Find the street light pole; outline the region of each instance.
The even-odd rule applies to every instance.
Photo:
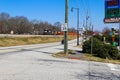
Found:
[[[67,54],[68,54],[68,31],[65,31],[64,34],[64,53]],[[68,26],[68,1],[70,0],[66,0],[65,7],[65,23],[67,23],[67,28]]]
[[[73,11],[73,9],[76,9],[77,11],[77,45],[79,45],[79,8],[74,8],[75,7],[71,8],[72,13]]]

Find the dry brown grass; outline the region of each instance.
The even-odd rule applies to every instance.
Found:
[[[116,64],[120,64],[120,60],[116,60],[104,59],[97,57],[93,56],[90,54],[85,54],[84,57],[85,60],[94,61],[98,62],[111,63]]]
[[[95,57],[90,54],[84,54],[83,58],[80,59],[82,60],[93,61],[97,62],[110,63],[116,64],[120,64],[120,60],[114,60],[104,59],[97,57]],[[67,56],[66,54],[63,53],[65,52],[61,52],[54,54],[53,53],[53,57],[60,58],[67,58],[70,54],[71,56],[71,52],[73,51],[68,51],[68,52]]]
[[[61,52],[54,54],[53,53],[53,57],[60,58],[67,58],[70,54],[71,56],[71,51],[69,49],[68,54],[63,53],[65,52]]]
[[[32,44],[37,44],[44,43],[57,42],[61,41],[63,38],[64,37],[24,37],[20,38],[0,38],[0,47],[11,46],[23,45]],[[72,36],[68,37],[69,40],[75,39],[75,37],[74,36],[70,37]]]

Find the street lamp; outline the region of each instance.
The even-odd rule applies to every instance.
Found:
[[[77,10],[77,45],[79,45],[79,8],[76,8],[72,7],[71,10],[73,13],[73,10]]]

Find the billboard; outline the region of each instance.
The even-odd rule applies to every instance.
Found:
[[[104,22],[107,23],[118,23],[120,20],[120,0],[105,0],[105,17]]]
[[[105,8],[120,8],[120,0],[105,0]]]
[[[106,23],[120,23],[120,17],[118,18],[105,18],[104,21]]]

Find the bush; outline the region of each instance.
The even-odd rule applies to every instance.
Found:
[[[95,53],[98,52],[100,48],[101,44],[102,45],[104,44],[96,38],[93,38],[93,54],[97,54]],[[83,52],[86,53],[90,53],[91,51],[91,39],[89,40],[84,42],[83,45]]]
[[[91,43],[90,45],[91,41],[89,40],[88,40],[84,42],[83,45],[83,52],[86,53],[90,53],[91,51]]]
[[[120,60],[120,54],[118,54],[118,60]]]
[[[119,52],[118,54],[118,49],[115,47],[111,45],[107,44],[105,44],[101,41],[96,38],[93,38],[93,42],[92,47],[93,51],[92,49],[92,54],[98,57],[102,58],[115,59],[119,59],[120,57]],[[89,39],[89,40],[84,42],[83,45],[83,52],[86,53],[91,53],[91,39]]]
[[[92,37],[99,39],[97,40],[103,41],[103,37],[99,35],[95,35]]]
[[[103,34],[105,35],[100,36],[102,35],[97,35],[93,36],[93,37],[98,39],[99,40],[103,42],[103,40],[104,36],[107,43],[111,43],[111,36],[107,35]]]
[[[109,35],[105,35],[105,34],[101,37],[105,37],[106,38],[106,42],[109,43],[111,43],[111,36]]]
[[[102,48],[103,44],[101,41],[96,38],[93,38],[93,46],[92,44],[93,52],[92,50],[93,54],[96,54],[97,55],[101,48]]]
[[[104,58],[110,58],[109,53],[108,55],[108,50],[103,47],[103,48],[98,51],[100,52],[97,52],[97,57]]]
[[[98,57],[112,59],[118,59],[119,53],[118,54],[118,49],[117,48],[113,46],[108,44],[104,44],[103,46],[98,53]],[[100,52],[100,53],[99,54],[99,52]]]
[[[111,46],[109,50],[109,54],[112,59],[118,59],[119,57],[118,49],[115,47]]]

